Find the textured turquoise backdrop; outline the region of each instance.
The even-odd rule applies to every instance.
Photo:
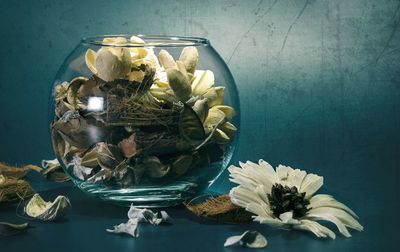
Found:
[[[366,229],[365,233],[356,233],[353,238],[322,243],[308,236],[299,240],[305,250],[375,251],[384,246],[390,250],[395,247],[396,225],[400,225],[399,213],[400,151],[400,1],[338,0],[184,1],[54,1],[50,0],[30,1],[0,0],[0,160],[12,163],[38,163],[41,159],[53,157],[48,135],[48,99],[53,77],[65,57],[77,44],[82,36],[101,34],[132,33],[207,37],[227,62],[237,83],[241,102],[242,129],[238,149],[232,161],[265,159],[275,165],[282,163],[323,175],[327,191],[351,206],[359,214]],[[293,249],[296,243],[275,235],[275,251],[283,251],[286,245]],[[224,193],[230,186],[225,173],[212,189]],[[220,235],[216,241],[218,248],[226,235]]]

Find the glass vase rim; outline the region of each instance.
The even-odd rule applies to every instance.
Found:
[[[123,47],[137,48],[150,47],[175,47],[198,46],[206,46],[210,44],[209,40],[205,38],[200,37],[180,36],[157,35],[129,34],[115,34],[111,35],[99,35],[84,37],[81,39],[81,43],[88,45],[100,46]],[[103,41],[104,38],[117,38],[122,37],[126,38],[129,41],[125,43],[112,43]],[[141,38],[146,42],[144,44],[130,43],[129,40],[131,36],[135,36]]]

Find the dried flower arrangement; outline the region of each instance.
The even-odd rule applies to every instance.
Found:
[[[165,50],[161,50],[157,58],[153,49],[145,47],[145,43],[141,38],[133,36],[128,40],[123,37],[104,38],[102,47],[97,51],[88,49],[85,55],[86,64],[92,73],[91,78],[77,77],[68,82],[59,83],[54,89],[55,101],[55,118],[51,125],[53,145],[58,156],[76,178],[82,181],[127,187],[164,178],[175,178],[183,175],[199,165],[221,159],[226,146],[235,135],[236,127],[229,121],[235,114],[234,108],[224,105],[224,87],[214,85],[214,73],[210,70],[196,70],[200,54],[195,46],[184,47],[177,61]]]

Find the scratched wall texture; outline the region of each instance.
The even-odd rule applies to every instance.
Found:
[[[228,64],[237,83],[241,102],[242,129],[238,149],[233,161],[264,158],[275,165],[282,163],[313,171],[325,176],[327,190],[347,202],[359,212],[372,218],[383,212],[400,224],[396,213],[399,209],[399,185],[400,127],[400,37],[399,31],[400,13],[400,1],[344,0],[187,1],[50,1],[14,1],[0,0],[0,136],[1,142],[0,160],[15,163],[37,162],[52,155],[48,134],[47,110],[50,85],[55,74],[62,61],[84,35],[131,33],[196,36],[207,37]],[[213,186],[216,191],[226,191],[230,185],[226,183],[227,173]],[[370,229],[379,228],[377,221]]]

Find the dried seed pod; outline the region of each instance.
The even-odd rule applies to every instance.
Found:
[[[193,46],[184,47],[179,58],[179,61],[182,61],[185,66],[187,72],[194,74],[198,62],[199,56],[197,48]]]
[[[191,94],[191,90],[189,82],[186,76],[178,70],[176,69],[167,69],[166,71],[169,84],[174,93],[179,100],[183,102],[187,101],[190,98]]]
[[[172,69],[178,69],[175,60],[173,58],[166,50],[162,49],[159,53],[159,59],[161,64],[164,68],[165,70]]]

